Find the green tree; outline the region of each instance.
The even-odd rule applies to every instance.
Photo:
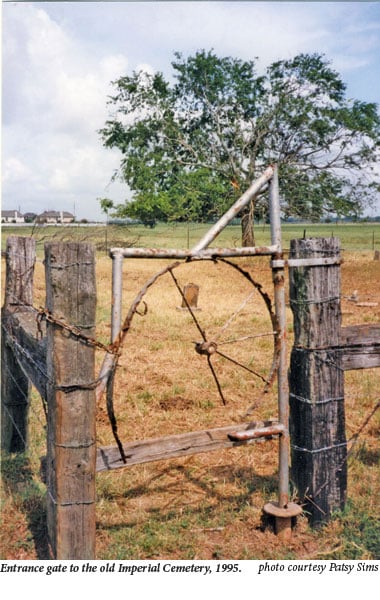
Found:
[[[100,132],[105,147],[120,149],[122,156],[118,174],[128,185],[134,197],[118,208],[119,214],[138,216],[148,210],[161,220],[182,219],[206,220],[218,216],[239,197],[268,164],[277,163],[279,167],[280,187],[284,214],[318,220],[326,212],[337,212],[342,215],[359,214],[379,193],[379,184],[374,168],[379,156],[380,120],[376,104],[346,99],[345,85],[323,56],[302,54],[290,60],[281,60],[270,65],[262,75],[257,74],[255,61],[245,61],[229,57],[220,58],[212,51],[203,50],[185,59],[180,53],[175,53],[172,82],[167,81],[161,73],[134,72],[113,82],[115,93],[109,100],[113,113]],[[253,245],[253,215],[265,215],[267,208],[266,194],[262,192],[242,214],[242,245]]]
[[[114,204],[112,200],[107,198],[98,198],[98,200],[100,204],[102,212],[104,212],[106,216],[105,237],[105,250],[107,254],[108,246],[108,223],[110,210],[114,209]]]

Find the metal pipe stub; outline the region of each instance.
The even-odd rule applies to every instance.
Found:
[[[302,513],[302,507],[296,503],[290,502],[284,507],[279,506],[278,502],[269,502],[264,505],[263,509],[265,514],[275,518],[275,532],[278,537],[284,540],[288,540],[291,538],[292,528],[292,519]]]

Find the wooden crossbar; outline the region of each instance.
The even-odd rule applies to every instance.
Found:
[[[268,420],[267,421],[238,424],[238,423],[218,428],[211,429],[131,442],[122,445],[128,462],[123,463],[117,446],[102,447],[97,449],[96,472],[129,467],[134,465],[196,454],[226,448],[231,448],[257,441],[261,438],[271,439],[282,433],[284,428],[278,421]],[[237,439],[235,434],[244,434],[250,439]]]
[[[376,324],[367,324],[363,325],[348,326],[341,329],[342,363],[343,370],[365,369],[369,368],[380,367],[380,325]]]

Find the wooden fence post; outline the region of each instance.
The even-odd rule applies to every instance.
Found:
[[[289,379],[290,403],[291,468],[293,483],[314,527],[328,520],[332,512],[344,508],[346,495],[347,479],[344,398],[344,375],[341,365],[341,354],[339,350],[341,327],[340,294],[340,244],[337,238],[312,238],[291,241],[289,258],[290,302],[294,318],[294,346],[292,350]],[[318,259],[319,264],[314,266],[301,265],[292,267],[292,259]],[[322,264],[325,258],[329,259],[329,264]]]
[[[94,337],[96,301],[95,270],[95,257],[92,245],[76,243],[46,243],[45,248],[46,286],[46,304],[53,317],[47,324],[48,419],[47,478],[48,491],[47,504],[48,530],[54,559],[95,559],[95,468],[96,454],[95,421],[95,363],[95,349],[67,327],[62,327],[62,322],[74,327],[88,337]],[[59,319],[61,324],[54,322],[54,318]]]
[[[28,441],[28,417],[30,384],[17,359],[10,345],[7,341],[7,337],[10,333],[7,329],[7,322],[11,314],[28,311],[33,303],[33,282],[35,259],[35,239],[12,236],[7,238],[6,251],[6,269],[5,298],[2,313],[1,358],[1,449],[8,452],[23,452],[27,449]]]

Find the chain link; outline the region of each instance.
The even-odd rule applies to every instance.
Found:
[[[41,326],[41,322],[44,320],[57,326],[67,331],[71,334],[87,344],[88,345],[98,348],[110,354],[117,354],[119,350],[115,348],[113,344],[106,345],[92,337],[88,336],[83,333],[81,328],[66,322],[63,317],[55,317],[47,308],[39,307],[36,318],[38,333],[38,337],[43,337],[43,334]]]

